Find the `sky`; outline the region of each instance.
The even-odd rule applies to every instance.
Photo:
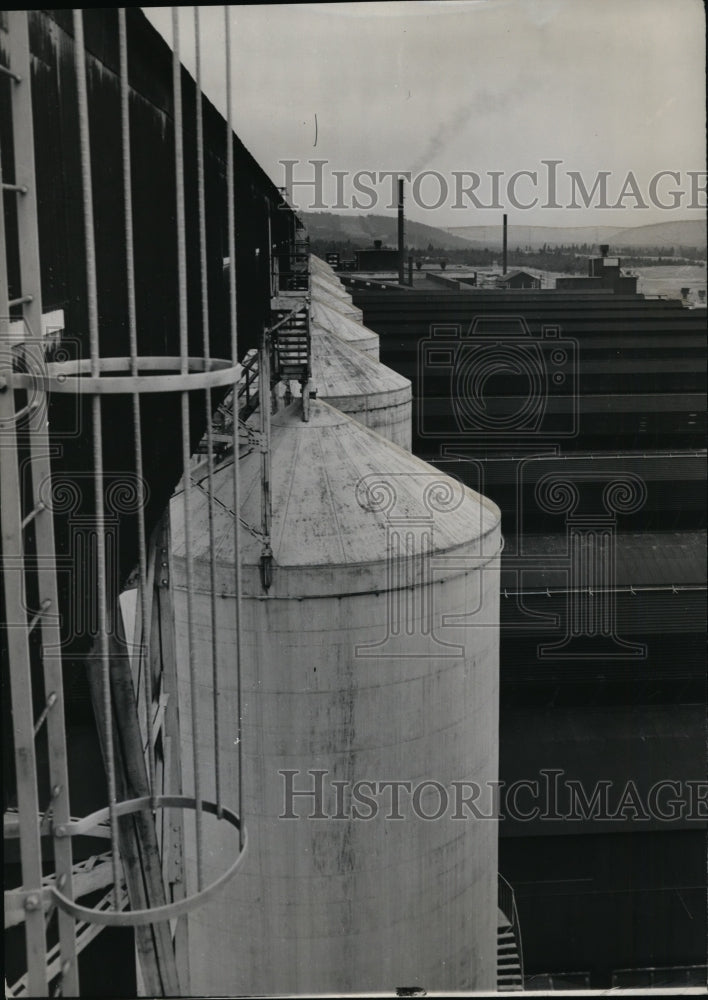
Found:
[[[291,197],[297,207],[392,213],[391,180],[379,175],[385,171],[410,171],[405,206],[409,217],[439,227],[495,224],[506,210],[510,224],[562,226],[629,226],[705,217],[705,139],[705,70],[704,14],[701,0],[439,0],[402,2],[240,5],[231,7],[235,131],[278,186],[292,179]],[[201,7],[200,18],[203,90],[220,110],[225,110],[224,8]],[[180,8],[180,52],[187,69],[194,72],[194,8]],[[171,46],[170,8],[142,8]],[[313,180],[321,168],[321,196],[317,202]],[[313,158],[325,161],[320,169],[310,165]],[[555,194],[550,188],[549,174],[555,174]],[[284,160],[296,161],[288,175]],[[593,195],[597,173],[604,172]]]

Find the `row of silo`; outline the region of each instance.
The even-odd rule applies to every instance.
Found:
[[[313,298],[334,309],[351,319],[361,322],[363,318],[362,311],[353,304],[351,296],[344,287],[331,267],[313,255],[311,255],[311,289]]]
[[[379,338],[377,334],[367,328],[358,320],[346,315],[340,311],[323,296],[313,289],[311,312],[312,319],[314,323],[332,332],[358,350],[371,356],[377,361],[379,358]]]
[[[410,451],[411,445],[412,396],[410,381],[379,362],[379,336],[359,322],[327,304],[326,296],[313,284],[311,310],[312,359],[312,384],[318,396],[359,422],[381,434],[389,440]],[[316,257],[312,257],[312,270],[315,277],[320,273],[329,286],[338,286],[343,300],[351,300],[332,270]]]
[[[311,325],[312,345],[312,384],[318,396],[359,422],[381,434],[389,440],[410,451],[411,445],[411,382],[341,338],[329,329],[313,321]]]
[[[313,386],[319,390],[305,422],[299,399],[271,417],[272,572],[266,590],[261,567],[261,457],[255,450],[240,458],[243,687],[243,808],[250,846],[240,871],[222,892],[189,916],[191,991],[197,994],[306,994],[384,990],[413,985],[442,990],[491,990],[496,982],[497,823],[492,819],[454,817],[454,781],[490,789],[498,773],[498,583],[501,515],[494,504],[410,455],[410,384],[315,320],[320,294],[313,281]],[[212,710],[210,559],[215,559],[221,755],[225,802],[239,801],[234,742],[239,709],[234,675],[235,619],[232,469],[217,469],[213,485],[214,548],[208,530],[208,496],[201,487],[190,491],[193,565],[193,631],[204,672],[196,684],[204,797],[213,797],[214,733],[210,723]],[[192,779],[191,691],[188,678],[183,504],[173,503],[173,553],[180,684],[179,703],[187,787]],[[205,825],[206,883],[217,877],[234,851],[232,839],[217,822]],[[194,891],[194,835],[188,823],[186,842],[188,889]],[[398,812],[386,782],[402,782]]]

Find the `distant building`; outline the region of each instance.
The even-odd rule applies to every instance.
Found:
[[[621,258],[607,256],[609,245],[600,246],[601,257],[591,258],[588,262],[588,277],[572,277],[556,279],[556,289],[582,289],[587,290],[592,288],[609,289],[618,292],[633,294],[637,291],[637,277],[621,274]]]
[[[528,271],[521,269],[516,269],[497,279],[498,286],[502,288],[515,289],[541,289],[541,278]]]
[[[362,271],[397,271],[399,264],[399,249],[384,248],[381,239],[374,239],[372,248],[355,251],[356,263],[356,269]]]

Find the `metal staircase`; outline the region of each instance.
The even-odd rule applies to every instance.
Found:
[[[275,326],[271,328],[272,362],[272,372],[275,381],[284,381],[295,380],[305,386],[310,378],[310,364],[311,346],[309,312],[309,303],[306,302],[301,308],[286,314],[278,313]]]
[[[303,388],[303,400],[307,397],[306,389],[311,373],[310,304],[310,258],[307,231],[298,219],[287,253],[273,254],[271,261],[271,326],[265,332],[263,349],[268,353],[270,382],[271,388],[280,382],[298,381]],[[261,371],[266,368],[261,357]]]
[[[500,874],[498,878],[499,888],[498,922],[497,937],[497,992],[520,991],[524,989],[523,954],[518,916],[513,889]]]
[[[500,911],[497,935],[497,988],[498,992],[523,990],[523,982],[521,966],[516,936],[512,927]]]

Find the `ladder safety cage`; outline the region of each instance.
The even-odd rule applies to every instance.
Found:
[[[225,391],[250,405],[251,387],[242,388],[238,349],[236,273],[229,268],[230,358],[211,357],[202,107],[200,9],[195,6],[197,202],[203,350],[196,358],[189,351],[185,171],[183,93],[178,7],[172,10],[172,83],[179,306],[179,355],[155,357],[140,354],[136,300],[128,38],[125,9],[118,10],[120,116],[115,121],[122,147],[121,182],[124,213],[127,355],[102,355],[86,54],[83,10],[73,10],[73,22],[88,330],[79,360],[62,353],[62,337],[50,347],[43,325],[35,146],[42,144],[32,109],[29,12],[16,10],[5,14],[9,41],[0,86],[8,87],[13,151],[4,157],[0,217],[0,512],[5,663],[9,683],[16,800],[4,813],[4,834],[20,842],[21,884],[5,891],[5,927],[24,926],[26,972],[6,989],[13,996],[80,995],[78,955],[103,927],[134,926],[143,984],[149,996],[188,994],[188,969],[184,969],[184,915],[213,896],[236,873],[247,848],[242,814],[241,641],[239,518],[234,516],[235,644],[228,667],[237,677],[236,766],[238,770],[238,802],[223,802],[218,690],[223,656],[216,643],[212,411]],[[67,718],[55,528],[62,513],[51,460],[63,452],[49,425],[48,406],[54,394],[80,398],[88,407],[92,462],[88,480],[61,488],[90,495],[93,505],[91,566],[86,570],[97,617],[86,671],[106,770],[107,804],[82,818],[71,815]],[[192,788],[182,788],[174,611],[171,596],[169,509],[153,524],[145,517],[148,478],[143,452],[145,396],[162,392],[179,399],[187,586],[188,682],[191,690]],[[194,571],[190,547],[191,427],[196,391],[203,393],[211,550],[211,678],[213,701],[208,731],[197,708],[197,679],[207,666],[197,654],[192,596]],[[102,417],[107,397],[119,397],[132,409],[133,493],[118,505],[108,486],[111,476],[110,428]],[[125,590],[134,590],[135,618],[123,625],[121,605],[107,584],[110,566],[109,523],[116,509],[138,525],[134,569]],[[230,14],[224,7],[226,202],[228,255],[236,260],[236,209]],[[234,828],[232,861],[209,885],[204,878],[204,814]],[[180,872],[183,828],[186,821],[195,824],[196,891],[187,896]],[[201,741],[214,741],[214,801],[205,799]],[[76,860],[74,837],[101,837],[110,843],[102,855]],[[239,511],[238,461],[233,461],[233,511]],[[17,226],[5,227],[5,206],[12,197]],[[96,906],[80,902],[98,889],[107,892]],[[10,298],[10,275],[20,275],[21,291]],[[42,841],[51,840],[50,874]],[[57,911],[57,932],[49,931],[49,915]]]

